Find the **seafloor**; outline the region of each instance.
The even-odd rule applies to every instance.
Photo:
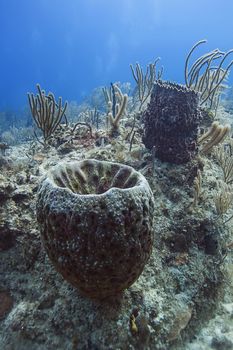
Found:
[[[232,241],[232,221],[224,224],[226,217],[217,217],[214,203],[219,180],[222,176],[221,170],[212,155],[201,157],[185,165],[173,165],[153,160],[140,141],[136,139],[130,152],[129,142],[119,137],[104,145],[98,145],[84,132],[70,150],[66,150],[52,147],[45,149],[40,144],[34,145],[31,141],[9,148],[0,158],[0,300],[0,350],[32,350],[85,349],[89,350],[130,349],[176,349],[182,350],[233,349],[233,271],[232,254],[228,244]],[[127,290],[122,294],[103,301],[95,301],[84,297],[58,274],[49,260],[41,243],[35,210],[38,183],[45,171],[61,160],[79,160],[89,158],[112,160],[128,164],[142,172],[149,182],[155,198],[154,230],[155,234],[153,253],[140,278]],[[194,194],[192,173],[197,161],[202,169],[202,181],[200,198],[194,207],[193,203]],[[231,121],[232,115],[225,113],[224,117]],[[136,327],[132,328],[132,314],[135,319]]]

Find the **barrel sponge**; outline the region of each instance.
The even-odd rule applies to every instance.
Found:
[[[57,270],[69,282],[76,287],[86,296],[101,299],[118,293],[129,287],[140,275],[151,254],[153,239],[153,221],[154,201],[152,192],[146,179],[138,172],[131,167],[121,164],[104,161],[90,160],[79,161],[67,163],[63,162],[52,168],[42,180],[39,186],[37,204],[37,217],[40,225],[42,241],[49,257]]]

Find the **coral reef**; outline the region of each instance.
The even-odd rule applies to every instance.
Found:
[[[158,350],[233,349],[233,309],[232,220],[233,216],[232,175],[232,138],[227,136],[230,127],[221,125],[232,124],[232,115],[220,108],[216,111],[219,123],[212,124],[215,115],[204,107],[199,110],[197,93],[180,85],[157,81],[153,89],[150,103],[145,111],[153,81],[153,63],[144,74],[138,63],[135,69],[131,68],[138,86],[134,94],[124,98],[111,86],[112,99],[106,95],[109,128],[106,128],[106,114],[99,93],[77,109],[76,105],[71,107],[72,123],[61,124],[62,107],[42,91],[39,100],[31,96],[32,107],[41,102],[45,108],[54,110],[58,125],[50,136],[41,134],[33,143],[27,137],[19,138],[26,143],[17,144],[11,141],[10,147],[2,151],[0,158],[0,337],[1,349],[42,350],[136,349]],[[207,67],[216,58],[213,51],[209,57],[203,56],[189,69],[189,57],[186,61],[186,74],[191,88],[197,88],[213,82],[209,87],[209,107],[221,82],[221,66],[216,69],[212,78]],[[201,136],[197,139],[197,129],[202,115],[200,132]],[[202,63],[206,65],[207,70],[201,73]],[[35,113],[43,113],[38,104]],[[220,57],[222,63],[228,53]],[[36,221],[36,209],[40,224]],[[208,132],[204,129],[212,125]]]
[[[153,238],[152,226],[153,222],[153,196],[149,186],[144,176],[137,172],[131,167],[109,162],[93,160],[85,160],[80,162],[62,163],[50,171],[40,186],[37,205],[37,212],[38,220],[41,226],[41,233],[44,245],[49,256],[58,271],[62,274],[64,278],[78,288],[86,295],[96,298],[103,298],[110,295],[114,295],[128,287],[139,277],[151,253]]]
[[[193,159],[197,152],[197,142],[198,126],[200,119],[200,112],[198,108],[198,94],[193,90],[188,89],[180,85],[163,81],[157,81],[154,86],[151,96],[150,102],[144,114],[144,130],[143,141],[146,147],[151,150],[154,148],[155,155],[163,161],[179,164],[185,163]]]
[[[111,89],[103,88],[103,92],[107,106],[108,110],[107,119],[107,123],[108,123],[110,127],[109,134],[112,136],[118,136],[119,134],[119,124],[122,117],[125,112],[128,100],[128,95],[122,93],[120,88],[115,84],[112,84]]]
[[[225,307],[232,310],[232,265],[229,265],[230,255],[223,259],[224,252],[227,248],[229,229],[223,225],[222,220],[216,220],[213,192],[217,189],[217,178],[222,177],[222,170],[210,158],[204,157],[205,168],[202,172],[202,181],[198,201],[195,207],[188,209],[193,200],[192,180],[195,167],[192,162],[178,166],[155,159],[153,167],[150,153],[145,150],[139,138],[135,138],[135,146],[142,151],[133,156],[129,149],[129,143],[120,138],[114,143],[110,142],[104,146],[84,146],[79,142],[70,153],[62,154],[55,148],[44,149],[40,144],[33,150],[30,143],[10,147],[5,157],[6,163],[1,164],[2,182],[1,188],[3,193],[0,211],[0,259],[0,290],[10,294],[14,303],[11,309],[7,308],[0,322],[0,343],[4,349],[52,349],[117,349],[154,349],[191,350],[213,344],[231,344],[230,335],[232,331],[232,311],[225,311]],[[35,215],[36,192],[42,176],[53,166],[61,162],[71,165],[74,161],[87,159],[94,154],[97,159],[121,159],[122,163],[133,164],[147,179],[156,199],[153,226],[153,230],[156,234],[151,256],[138,279],[122,293],[100,301],[84,297],[55,270],[40,242],[40,234]],[[205,322],[206,328],[202,333],[198,332]],[[223,287],[229,292],[223,299]],[[219,328],[219,320],[228,326]],[[225,270],[229,266],[229,273]]]
[[[130,66],[133,77],[137,85],[136,90],[137,88],[137,92],[136,94],[139,104],[139,110],[142,110],[143,105],[144,105],[150,96],[153,88],[154,83],[156,80],[160,80],[162,78],[163,68],[161,68],[157,73],[157,64],[160,59],[161,58],[157,58],[154,63],[150,63],[146,68],[146,72],[144,73],[142,68],[139,63],[136,63],[135,67],[131,64]]]
[[[67,101],[62,108],[62,99],[63,98],[59,97],[59,102],[57,103],[54,96],[51,92],[47,95],[46,95],[44,90],[41,90],[40,86],[41,85],[37,84],[38,94],[36,95],[29,93],[28,94],[29,105],[31,110],[32,116],[38,128],[42,131],[45,144],[57,128],[61,122],[63,117],[65,117],[65,113],[67,106]]]
[[[211,127],[205,134],[201,135],[198,139],[198,144],[203,146],[202,147],[200,151],[201,154],[208,154],[215,146],[224,141],[231,129],[230,125],[219,125],[219,122],[216,121],[212,123]]]
[[[207,40],[200,40],[193,46],[187,56],[185,63],[185,83],[187,87],[199,92],[200,96],[200,105],[204,105],[210,109],[217,110],[219,103],[221,95],[227,86],[224,84],[228,76],[230,69],[233,64],[233,59],[224,69],[223,67],[227,57],[231,55],[233,51],[232,49],[226,52],[221,51],[218,49],[214,49],[213,51],[206,53],[194,61],[189,69],[189,63],[192,55],[198,46],[202,44],[207,42]]]

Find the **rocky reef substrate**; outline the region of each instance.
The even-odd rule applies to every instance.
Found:
[[[229,254],[226,254],[226,244],[229,240],[231,222],[228,227],[223,226],[214,213],[213,192],[216,188],[220,170],[210,159],[205,159],[202,180],[202,194],[197,205],[193,207],[193,180],[196,173],[197,160],[178,166],[151,159],[151,155],[139,144],[137,150],[130,151],[122,145],[111,144],[104,147],[90,146],[86,148],[80,147],[64,155],[52,148],[45,151],[39,145],[36,153],[30,154],[30,142],[10,148],[0,161],[1,172],[0,183],[0,346],[3,350],[82,349],[90,350],[99,349],[189,349],[231,349],[233,345],[232,265]],[[46,171],[62,159],[64,161],[81,160],[90,158],[117,161],[130,165],[145,176],[155,196],[154,230],[155,236],[152,254],[139,279],[124,292],[100,301],[87,298],[81,295],[78,290],[66,282],[51,264],[41,243],[39,228],[37,223],[35,206],[39,181]]]

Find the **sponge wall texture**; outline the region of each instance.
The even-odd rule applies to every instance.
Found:
[[[153,242],[153,221],[154,201],[152,192],[146,179],[131,167],[116,163],[93,160],[85,160],[80,162],[62,163],[51,169],[39,186],[37,205],[37,217],[40,224],[42,240],[48,255],[55,267],[65,279],[80,290],[85,295],[94,298],[104,298],[117,293],[128,287],[138,278],[150,256]]]
[[[188,162],[196,156],[198,150],[197,143],[198,128],[201,119],[201,115],[199,107],[199,96],[197,92],[182,85],[164,81],[157,81],[154,85],[151,95],[150,101],[146,110],[143,116],[144,122],[144,130],[143,141],[146,147],[150,150],[154,148],[155,154],[161,161],[177,164],[183,164]]]

